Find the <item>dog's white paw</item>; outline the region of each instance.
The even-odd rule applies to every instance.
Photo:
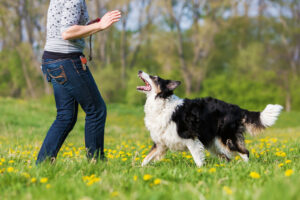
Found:
[[[147,165],[148,163],[148,162],[144,160],[141,165],[143,167]]]

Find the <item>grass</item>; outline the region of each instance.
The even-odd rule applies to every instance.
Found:
[[[254,138],[248,137],[246,141],[250,154],[250,163],[243,163],[239,157],[228,163],[211,156],[207,152],[206,165],[198,170],[188,152],[169,152],[164,160],[145,167],[140,166],[142,160],[149,150],[152,143],[143,122],[143,108],[124,105],[109,105],[105,142],[106,154],[108,158],[108,162],[100,162],[95,165],[86,162],[84,148],[84,113],[80,111],[78,121],[74,129],[70,134],[60,152],[56,164],[52,165],[45,163],[36,168],[34,163],[39,149],[48,129],[55,117],[53,100],[29,101],[0,98],[0,199],[80,199],[84,200],[95,199],[300,199],[299,191],[300,187],[299,169],[300,113],[283,113],[274,127],[267,130],[264,134]]]

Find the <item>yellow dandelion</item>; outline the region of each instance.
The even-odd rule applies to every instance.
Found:
[[[216,168],[210,168],[209,171],[209,173],[215,173],[216,172]]]
[[[116,192],[112,192],[111,195],[113,197],[117,197],[119,195],[118,192],[114,191]]]
[[[286,160],[285,162],[286,164],[291,163],[291,160]]]
[[[251,172],[249,176],[254,179],[259,179],[260,177],[260,175],[256,172]]]
[[[6,171],[9,172],[9,173],[14,171],[14,168],[12,167],[8,167]]]
[[[136,157],[135,160],[136,161],[140,160],[140,158],[138,157]]]
[[[285,152],[281,152],[281,157],[286,157],[286,153]]]
[[[35,178],[31,178],[31,182],[34,183],[38,180]]]
[[[138,177],[138,176],[135,175],[133,178],[134,181],[137,181]]]
[[[124,162],[127,161],[128,158],[122,158],[123,163]]]
[[[284,164],[285,163],[282,163],[278,164],[278,167],[282,167]]]
[[[157,178],[156,178],[153,183],[156,185],[160,184],[161,182],[161,180]]]
[[[289,169],[285,171],[285,176],[287,176],[287,177],[292,175],[294,171],[290,169]]]
[[[40,183],[46,183],[48,180],[48,178],[41,178],[40,181]]]
[[[276,156],[281,157],[286,157],[286,153],[281,151],[277,151],[275,154]]]
[[[0,162],[0,167],[2,164],[2,162]]]
[[[271,141],[274,143],[276,143],[278,139],[276,138],[271,138]]]
[[[47,189],[51,188],[51,186],[52,185],[48,184],[46,186]]]
[[[9,160],[8,163],[11,164],[15,162],[14,160]]]
[[[153,177],[149,174],[145,174],[143,177],[144,180],[147,181],[151,179]]]
[[[224,185],[223,190],[226,194],[231,195],[233,193],[231,189],[229,187],[225,186]]]
[[[24,176],[26,178],[30,178],[30,175],[28,173],[24,172],[23,174],[22,172],[22,176]]]
[[[245,143],[248,144],[252,142],[251,140],[245,140]]]
[[[204,170],[202,169],[197,169],[197,172],[200,173]]]
[[[1,160],[2,164],[3,163],[6,161],[3,157]]]

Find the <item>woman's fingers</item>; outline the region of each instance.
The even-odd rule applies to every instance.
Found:
[[[121,12],[117,10],[113,11],[111,11],[107,13],[107,14],[111,16],[112,15],[114,15],[119,14],[120,16]]]
[[[115,17],[120,16],[121,18],[121,13],[115,13],[110,15],[111,17]]]

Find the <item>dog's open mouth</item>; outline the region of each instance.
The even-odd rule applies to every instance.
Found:
[[[151,85],[148,83],[149,82],[144,79],[139,75],[140,79],[145,83],[145,86],[137,86],[137,90],[144,91],[151,91]]]

